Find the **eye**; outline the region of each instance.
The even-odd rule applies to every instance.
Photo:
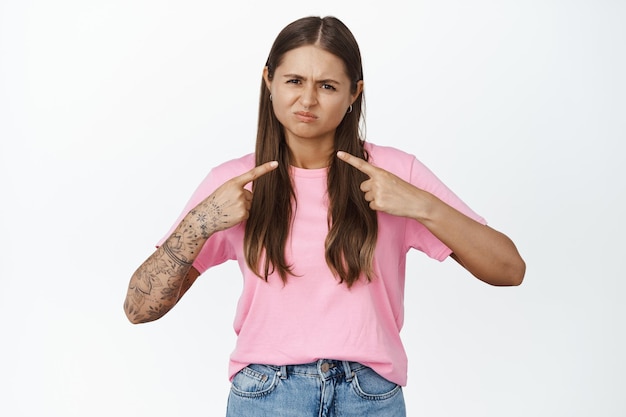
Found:
[[[335,91],[336,89],[333,85],[325,83],[321,85],[321,87],[322,89]]]
[[[297,84],[295,85],[301,84],[301,80],[297,79],[290,79],[285,82],[288,84]]]

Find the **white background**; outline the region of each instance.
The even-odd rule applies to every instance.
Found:
[[[340,16],[360,42],[365,66],[368,141],[399,147],[418,156],[464,200],[515,241],[528,266],[525,284],[516,288],[489,288],[450,261],[438,263],[415,251],[408,260],[404,339],[410,360],[409,379],[405,392],[409,416],[604,416],[626,416],[625,276],[623,269],[626,198],[623,144],[626,139],[626,3],[618,0],[438,1],[318,1],[307,5],[289,1],[36,1],[0,0],[0,327],[0,414],[6,416],[221,416],[224,412],[228,390],[227,363],[234,341],[231,325],[241,280],[234,262],[207,272],[175,309],[158,322],[136,326],[128,324],[121,308],[130,276],[177,217],[190,194],[213,165],[253,150],[261,70],[273,39],[284,25],[307,14]]]

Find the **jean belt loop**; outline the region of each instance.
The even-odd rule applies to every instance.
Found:
[[[344,368],[345,380],[348,382],[352,381],[354,374],[352,370],[351,371],[350,363],[347,361],[342,361],[343,367]]]
[[[286,365],[282,365],[280,368],[279,375],[280,375],[280,379],[287,379],[288,375],[287,371],[287,367]]]

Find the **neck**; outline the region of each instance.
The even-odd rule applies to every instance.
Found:
[[[330,140],[320,141],[314,139],[298,140],[287,140],[287,144],[290,152],[290,164],[296,167],[306,169],[313,169],[324,168],[328,166],[331,156],[334,152],[334,137]]]

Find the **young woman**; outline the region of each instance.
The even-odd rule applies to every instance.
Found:
[[[245,279],[234,322],[238,341],[230,359],[231,392],[228,403],[228,416],[405,416],[401,386],[406,384],[407,360],[399,335],[403,322],[403,305],[406,252],[413,247],[440,261],[451,257],[481,281],[494,285],[520,285],[526,268],[512,241],[486,224],[413,156],[392,148],[365,143],[359,132],[363,99],[363,76],[359,48],[349,29],[336,18],[307,17],[291,23],[280,32],[271,49],[262,79],[256,152],[215,167],[197,189],[177,222],[151,255],[132,276],[123,309],[132,323],[156,320],[171,310],[202,272],[227,260],[237,260]]]

